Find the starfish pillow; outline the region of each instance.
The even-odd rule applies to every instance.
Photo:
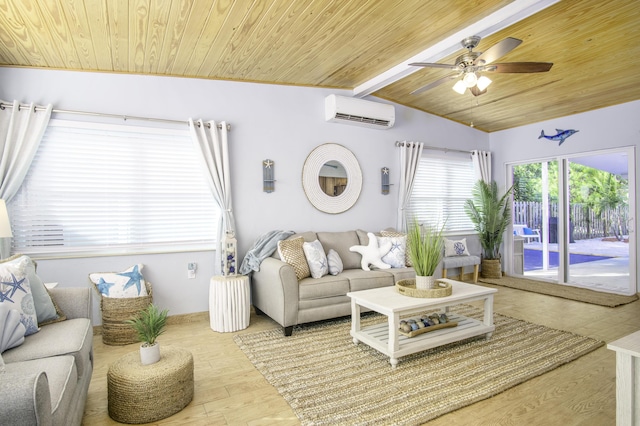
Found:
[[[370,271],[369,264],[380,269],[388,269],[392,267],[382,261],[382,257],[388,253],[391,247],[391,243],[390,241],[384,244],[380,247],[378,245],[378,241],[376,237],[373,233],[367,233],[369,240],[369,244],[366,246],[357,245],[349,248],[350,252],[357,252],[362,255],[361,266],[363,270]]]

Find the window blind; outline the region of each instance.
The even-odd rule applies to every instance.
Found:
[[[464,211],[464,205],[471,196],[475,178],[473,166],[471,159],[466,157],[441,158],[434,156],[427,156],[423,155],[419,164],[407,212],[409,223],[415,218],[418,222],[440,227],[445,223],[444,232],[449,234],[473,232],[473,224]]]
[[[64,253],[87,254],[113,254],[137,252],[165,252],[214,249],[219,209],[205,181],[187,128],[179,130],[57,120],[52,119],[21,188],[8,205],[14,235],[12,251],[34,255],[46,255]]]

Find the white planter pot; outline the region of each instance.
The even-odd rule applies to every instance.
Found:
[[[160,346],[158,341],[151,346],[145,346],[145,344],[141,345],[140,350],[140,357],[142,365],[147,365],[155,363],[160,360]]]
[[[420,289],[424,290],[428,289],[432,289],[436,288],[436,283],[435,285],[436,278],[433,276],[416,276],[416,289]]]

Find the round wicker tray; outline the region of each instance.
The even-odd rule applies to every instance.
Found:
[[[436,280],[436,284],[437,288],[431,289],[417,289],[415,283],[415,279],[407,279],[403,280],[399,280],[396,284],[396,288],[399,293],[406,296],[420,298],[436,298],[450,296],[452,293],[452,288],[451,284],[442,280]]]

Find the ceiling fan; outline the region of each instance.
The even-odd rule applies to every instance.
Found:
[[[451,69],[455,72],[415,90],[410,94],[417,94],[436,87],[449,81],[462,77],[452,88],[457,92],[463,95],[468,87],[474,96],[478,96],[484,93],[491,81],[488,77],[480,74],[482,72],[511,73],[529,73],[546,72],[550,70],[553,64],[549,62],[526,62],[492,63],[508,53],[522,43],[522,40],[510,37],[504,39],[494,45],[484,52],[474,52],[473,50],[482,39],[478,35],[462,39],[461,44],[468,51],[457,57],[454,64],[449,64],[418,62],[408,64],[414,66]]]

